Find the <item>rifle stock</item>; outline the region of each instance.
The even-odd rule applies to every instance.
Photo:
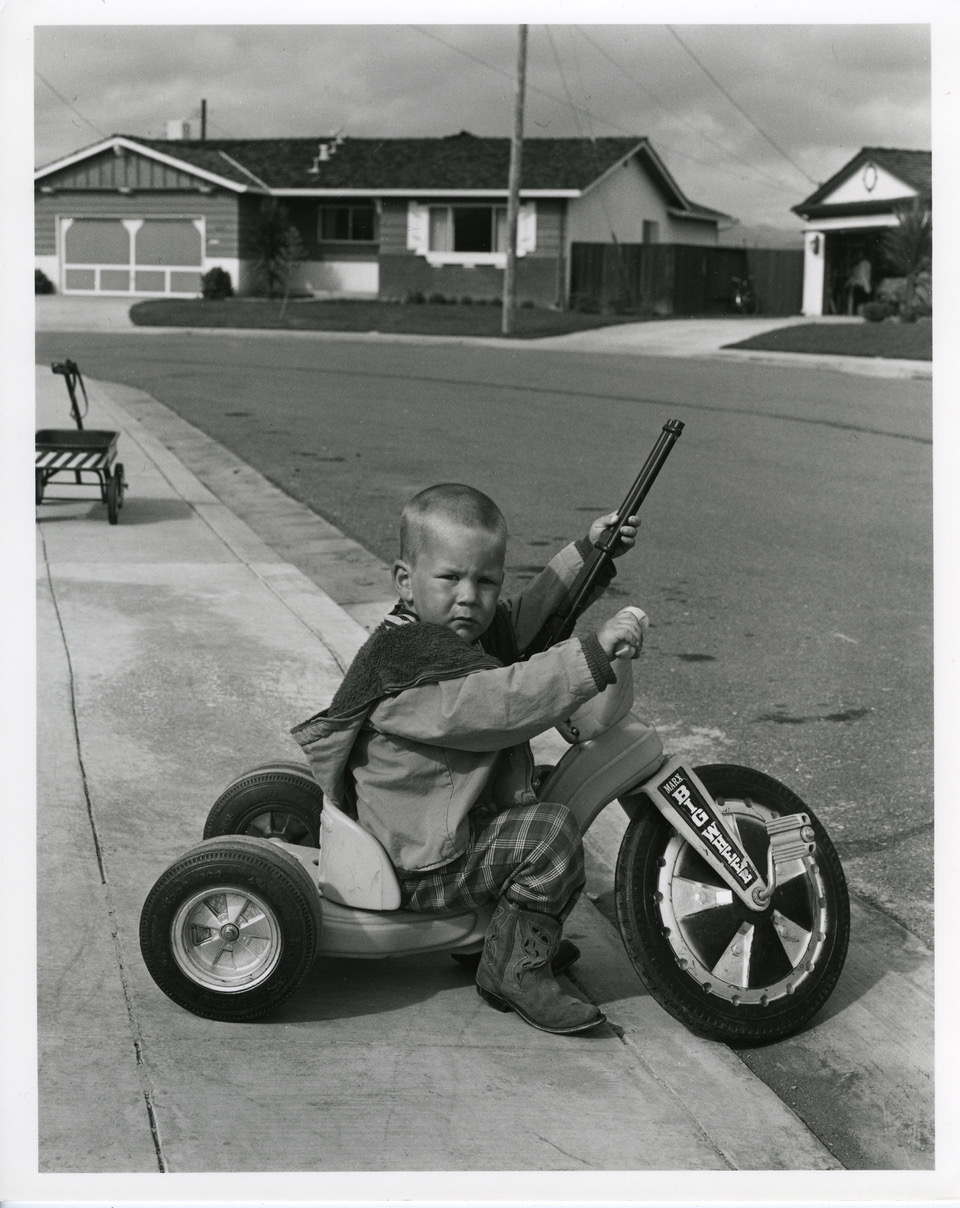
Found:
[[[560,606],[547,620],[524,652],[524,658],[538,653],[571,636],[577,621],[589,604],[598,580],[612,561],[619,537],[620,527],[630,516],[636,514],[683,429],[683,421],[671,420],[664,425],[654,446],[617,512],[619,523],[606,531],[594,546]]]

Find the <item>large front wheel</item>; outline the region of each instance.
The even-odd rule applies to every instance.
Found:
[[[297,859],[271,843],[241,836],[210,839],[189,851],[163,873],[144,902],[139,926],[142,957],[155,982],[174,1002],[199,1016],[224,1021],[251,1020],[272,1010],[294,992],[310,969],[317,951],[321,924],[319,891]]]
[[[616,872],[616,899],[621,933],[629,956],[643,983],[663,1008],[695,1032],[726,1043],[757,1044],[779,1039],[801,1028],[818,1012],[834,989],[845,960],[849,936],[849,903],[843,871],[829,836],[809,808],[786,786],[759,771],[730,765],[711,765],[695,769],[756,866],[766,871],[769,842],[765,823],[785,814],[808,813],[816,836],[816,854],[799,858],[781,872],[770,904],[760,913],[747,907],[698,853],[652,805],[633,816],[621,845]]]

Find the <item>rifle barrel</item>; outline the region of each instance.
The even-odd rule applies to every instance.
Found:
[[[683,421],[671,420],[664,425],[655,445],[618,511],[618,524],[608,529],[596,543],[571,587],[564,603],[545,623],[526,651],[525,657],[542,651],[570,636],[578,619],[587,606],[598,579],[613,557],[613,550],[619,538],[621,526],[637,511],[645,498],[684,426]]]

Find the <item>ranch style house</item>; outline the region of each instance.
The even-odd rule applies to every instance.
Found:
[[[62,294],[191,297],[201,293],[201,276],[216,266],[227,271],[237,294],[255,289],[257,219],[264,197],[281,200],[305,248],[293,284],[311,295],[405,300],[417,295],[492,300],[503,295],[510,140],[462,133],[440,138],[378,138],[156,139],[117,134],[40,168],[35,173],[36,264]],[[571,251],[573,243],[717,245],[718,228],[729,216],[688,200],[646,137],[530,139],[523,143],[517,256],[517,300],[562,308],[569,303]]]

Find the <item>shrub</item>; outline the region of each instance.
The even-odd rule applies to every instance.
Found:
[[[460,298],[460,305],[472,305],[474,300],[471,296],[464,296]]]
[[[428,296],[427,301],[433,304],[445,304],[447,300],[446,296],[438,292],[433,292]]]
[[[56,292],[54,285],[40,268],[35,268],[35,295],[46,294],[52,294]]]
[[[234,293],[230,273],[220,267],[214,267],[201,277],[202,295],[205,299],[217,300],[232,297]]]
[[[422,291],[417,290],[408,292],[406,299],[406,303],[411,304],[424,304],[426,300]]]
[[[897,305],[884,301],[871,301],[860,305],[857,313],[869,322],[880,322],[896,313]]]

